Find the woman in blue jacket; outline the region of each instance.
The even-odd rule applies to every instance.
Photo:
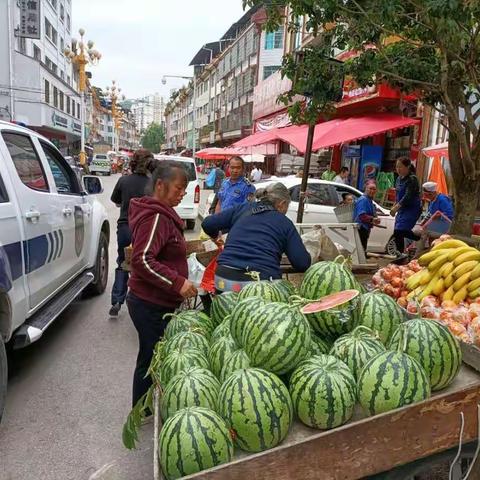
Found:
[[[282,255],[286,254],[293,268],[299,272],[305,272],[311,264],[311,258],[304,245],[299,234],[291,220],[285,216],[291,199],[287,188],[282,183],[275,183],[267,187],[258,202],[248,203],[230,208],[218,214],[207,217],[202,224],[203,231],[214,240],[218,239],[223,231],[229,231],[223,252],[219,255],[217,269],[215,277],[215,286],[218,291],[239,291],[244,285],[253,280],[251,272],[259,272],[261,280],[282,279],[282,273],[280,267]]]
[[[419,181],[415,174],[415,168],[410,159],[406,157],[402,157],[397,160],[396,167],[398,175],[396,186],[396,203],[391,210],[391,215],[395,216],[394,239],[395,237],[396,248],[400,255],[404,253],[405,247],[405,239],[417,241],[421,238],[412,231],[420,217],[422,211]]]

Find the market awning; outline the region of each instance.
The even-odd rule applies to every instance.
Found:
[[[258,132],[242,139],[232,145],[232,147],[237,148],[251,147],[265,144],[273,142],[278,140],[277,132],[282,129],[273,129],[269,131],[262,132]]]
[[[429,147],[423,149],[422,152],[427,156],[432,158],[437,157],[447,157],[448,159],[449,153],[448,149],[449,147],[448,142],[444,142],[440,144],[439,144]]]
[[[207,148],[196,152],[195,156],[201,159],[208,160],[224,160],[234,156],[239,156],[246,153],[244,149],[226,148],[221,148],[213,147],[211,148]]]

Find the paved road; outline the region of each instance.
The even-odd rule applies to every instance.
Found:
[[[146,425],[143,430],[144,438],[138,450],[132,453],[124,449],[121,442],[121,429],[130,406],[131,382],[137,347],[137,336],[126,311],[122,311],[119,319],[115,321],[108,320],[109,292],[112,282],[115,257],[116,241],[113,235],[110,247],[110,278],[107,292],[99,297],[75,303],[60,317],[39,342],[26,349],[11,353],[10,358],[10,376],[5,414],[0,430],[0,480],[75,480],[79,479],[126,480],[146,480],[152,478],[152,425]],[[118,211],[108,199],[118,176],[104,177],[105,193],[100,197],[107,208],[113,231]],[[186,235],[193,238],[193,233]]]

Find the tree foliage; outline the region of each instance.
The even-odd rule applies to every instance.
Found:
[[[165,140],[165,136],[163,127],[157,123],[151,123],[145,131],[141,140],[141,143],[143,147],[149,150],[153,153],[159,153],[162,145]]]
[[[480,185],[480,2],[475,0],[244,0],[244,6],[264,5],[269,12],[268,29],[273,30],[285,20],[281,17],[286,6],[289,10],[290,30],[298,29],[298,17],[306,18],[306,28],[320,40],[312,49],[317,51],[317,72],[326,67],[327,59],[340,51],[354,51],[356,56],[345,64],[345,73],[363,87],[376,82],[385,82],[408,94],[415,93],[426,103],[441,113],[441,120],[449,130],[450,161],[455,188],[456,210],[455,231],[469,234],[474,217]],[[295,67],[295,57],[287,57],[283,69],[284,75],[291,76]],[[295,105],[290,110],[300,112],[302,107]],[[328,109],[333,105],[328,103],[317,107]]]

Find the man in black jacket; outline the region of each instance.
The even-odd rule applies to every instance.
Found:
[[[115,280],[112,288],[111,301],[111,307],[109,312],[110,318],[117,318],[121,308],[125,302],[128,286],[129,273],[123,269],[123,264],[125,260],[125,248],[131,244],[131,233],[128,222],[128,211],[131,198],[138,198],[148,194],[149,178],[149,168],[153,160],[153,156],[151,152],[145,149],[141,149],[136,151],[130,163],[132,174],[126,176],[122,176],[118,181],[112,193],[111,199],[120,209],[120,214],[117,225],[117,243],[118,247],[117,262],[117,267],[115,271]]]

